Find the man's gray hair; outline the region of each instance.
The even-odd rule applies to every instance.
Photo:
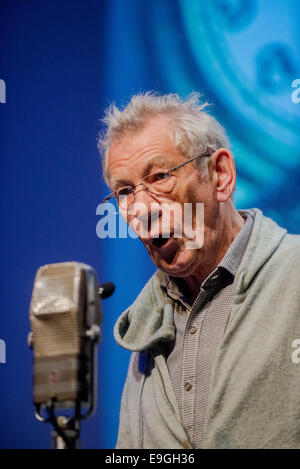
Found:
[[[211,115],[203,111],[210,105],[206,102],[200,104],[200,94],[195,92],[189,95],[186,99],[182,99],[178,94],[159,95],[151,92],[134,95],[125,107],[119,108],[113,103],[106,111],[103,120],[107,130],[99,138],[98,147],[103,156],[103,173],[105,181],[109,186],[108,161],[108,155],[112,142],[119,139],[123,136],[142,130],[152,118],[164,115],[169,118],[171,122],[170,137],[177,148],[189,159],[197,155],[208,156],[220,148],[230,149],[230,145],[223,127]],[[206,180],[208,177],[208,158],[198,158],[194,163]]]

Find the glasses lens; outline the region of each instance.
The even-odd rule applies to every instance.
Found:
[[[162,193],[160,194],[168,193],[173,190],[176,181],[174,177],[172,177],[172,173],[166,172],[158,172],[153,174],[152,174],[146,179],[148,179],[148,183],[149,191],[158,194]]]
[[[129,197],[134,193],[134,188],[130,186],[127,186],[123,188],[118,190],[117,193],[117,199],[118,205],[120,209],[121,210],[125,209],[128,205],[129,201]]]
[[[134,192],[134,188],[129,186],[123,188],[118,190],[117,192],[117,196],[118,200],[122,199],[127,197]]]

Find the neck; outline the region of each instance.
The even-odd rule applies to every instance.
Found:
[[[199,293],[201,285],[204,281],[217,267],[221,261],[229,247],[243,226],[245,221],[235,208],[230,200],[227,204],[223,204],[219,214],[219,222],[210,246],[205,254],[205,261],[194,271],[192,275],[184,279],[185,286],[183,288],[187,298],[192,305]]]

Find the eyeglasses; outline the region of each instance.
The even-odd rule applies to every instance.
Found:
[[[209,157],[213,154],[211,152],[198,155],[165,172],[160,170],[157,170],[143,178],[139,183],[134,186],[125,186],[109,194],[101,203],[106,203],[111,199],[115,198],[120,211],[122,213],[126,212],[128,207],[135,201],[135,195],[137,191],[137,188],[142,186],[141,190],[145,190],[155,197],[165,195],[173,191],[176,181],[172,176],[173,173],[187,164],[199,158]]]

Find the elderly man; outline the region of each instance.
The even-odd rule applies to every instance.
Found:
[[[140,222],[139,236],[158,269],[131,306],[119,318],[115,327],[115,338],[120,345],[133,352],[122,397],[117,448],[300,448],[300,273],[300,237],[289,234],[257,209],[235,210],[232,196],[236,181],[235,164],[224,129],[206,111],[196,93],[184,100],[173,94],[161,96],[145,93],[133,97],[123,110],[111,105],[106,115],[107,130],[100,143],[104,156],[103,165],[105,178],[112,191],[105,201],[115,196],[120,211],[131,226],[136,219]],[[182,236],[178,236],[178,216],[171,217],[169,237],[165,237],[162,219],[166,206],[176,203],[178,207],[202,205],[204,209],[202,225],[195,230],[195,240],[199,240],[199,228],[204,233],[203,243],[190,247],[191,238],[183,227]],[[194,230],[197,225],[197,211],[193,209],[191,226]],[[151,232],[156,224],[156,236]]]

